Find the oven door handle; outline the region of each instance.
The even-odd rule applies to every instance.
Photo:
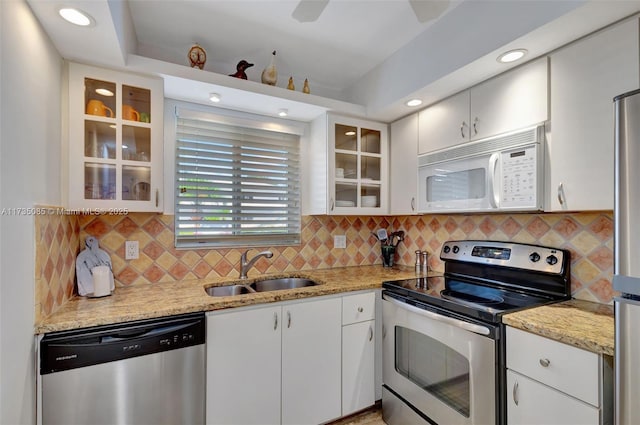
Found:
[[[465,330],[478,334],[487,336],[490,335],[490,330],[486,327],[450,317],[442,315],[416,307],[390,297],[383,295],[383,299],[401,308],[414,313],[424,316],[433,320],[452,325]]]

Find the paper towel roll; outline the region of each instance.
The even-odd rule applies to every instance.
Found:
[[[103,296],[110,295],[110,270],[108,266],[96,266],[91,269],[92,271],[94,287],[94,291],[93,296],[98,297]]]

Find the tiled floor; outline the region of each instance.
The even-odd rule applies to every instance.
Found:
[[[385,425],[382,419],[381,407],[377,407],[372,409],[331,423],[330,425]]]

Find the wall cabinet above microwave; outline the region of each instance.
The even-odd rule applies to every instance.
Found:
[[[418,153],[423,154],[443,149],[474,140],[482,139],[547,121],[549,116],[548,105],[548,60],[545,56],[468,89],[431,106],[419,112],[419,140]]]

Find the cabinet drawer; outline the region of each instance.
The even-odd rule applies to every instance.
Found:
[[[346,325],[363,321],[374,320],[375,316],[375,293],[373,292],[359,294],[346,296],[343,297],[342,312],[342,324]]]
[[[509,370],[507,374],[507,410],[508,424],[513,425],[535,424],[558,425],[567,425],[571,424],[580,425],[596,425],[600,423],[600,413],[599,409],[554,389]]]
[[[601,363],[600,358],[597,354],[513,328],[507,326],[507,348],[506,359],[508,368],[575,397],[597,407],[600,405],[599,391]]]

